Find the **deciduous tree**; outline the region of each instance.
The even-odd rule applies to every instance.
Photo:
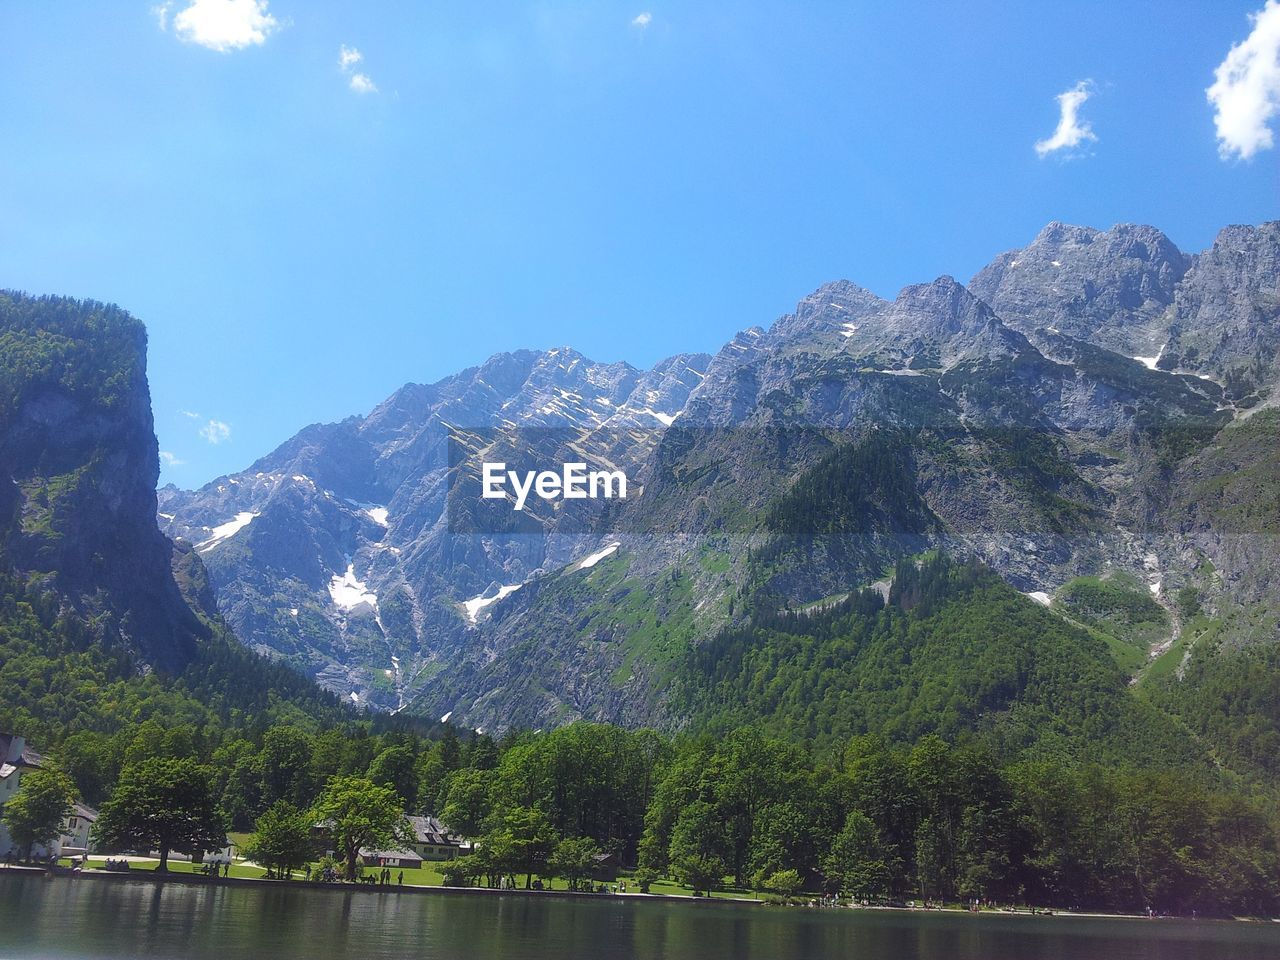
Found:
[[[343,859],[347,880],[354,880],[357,875],[360,848],[384,848],[412,842],[402,808],[402,800],[391,788],[378,785],[363,777],[337,776],[329,780],[312,812],[315,821],[323,823],[328,830],[334,849]]]
[[[48,844],[58,837],[62,822],[70,815],[75,798],[75,787],[68,774],[53,768],[45,768],[31,771],[22,775],[19,790],[3,807],[3,820],[15,844],[21,848],[25,859],[30,860],[34,846]]]
[[[174,850],[194,856],[201,853],[220,849],[226,844],[226,822],[217,805],[212,772],[192,759],[153,757],[125,769],[116,788],[102,809],[94,830],[99,843],[112,850],[158,850],[160,855],[159,873],[167,870],[169,853]]]

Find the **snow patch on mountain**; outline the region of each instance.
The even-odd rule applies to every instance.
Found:
[[[384,527],[388,526],[388,507],[375,504],[346,499],[347,503],[355,507],[379,525]]]
[[[647,407],[641,410],[641,412],[651,415],[666,426],[670,427],[679,415],[679,413],[673,414],[666,414]]]
[[[366,606],[376,613],[378,606],[377,594],[369,590],[366,583],[356,577],[353,563],[349,563],[345,573],[333,575],[328,586],[329,593],[334,605],[343,610],[350,612],[362,606]]]
[[[1136,356],[1132,358],[1141,363],[1151,370],[1157,370],[1157,365],[1164,352],[1166,344],[1160,348],[1156,355],[1150,357]]]
[[[196,550],[200,553],[207,553],[219,544],[233,536],[256,518],[259,514],[252,512],[239,512],[233,519],[210,529],[211,536],[197,545]]]
[[[476,623],[479,615],[482,610],[520,589],[522,584],[502,585],[496,592],[489,596],[481,595],[462,602],[468,619],[472,623]]]
[[[582,570],[593,567],[602,560],[614,553],[620,547],[620,543],[614,542],[585,558],[578,564],[577,569]]]

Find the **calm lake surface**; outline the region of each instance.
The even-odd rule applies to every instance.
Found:
[[[949,915],[769,908],[676,902],[537,898],[506,895],[425,895],[182,885],[0,876],[0,958],[261,958],[267,960],[350,958],[425,958],[429,960],[815,960],[854,958],[858,960],[1078,960],[1181,960],[1185,958],[1233,960],[1280,957],[1280,924],[1265,924]]]

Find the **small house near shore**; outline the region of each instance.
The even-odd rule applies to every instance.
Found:
[[[98,818],[98,810],[78,802],[73,805],[72,813],[64,820],[59,837],[56,842],[57,848],[54,852],[59,856],[78,857],[94,851],[91,845],[91,831]]]
[[[590,876],[592,880],[603,882],[612,882],[618,879],[619,871],[619,862],[616,854],[605,852],[594,855]]]
[[[409,846],[422,860],[441,861],[453,859],[470,851],[469,845],[460,837],[450,833],[440,820],[432,816],[408,816],[407,820],[412,831],[412,840]]]
[[[415,851],[401,848],[388,850],[371,850],[363,848],[359,851],[360,860],[365,867],[385,867],[407,869],[417,869],[423,867],[423,859]]]

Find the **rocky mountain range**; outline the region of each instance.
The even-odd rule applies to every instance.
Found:
[[[681,726],[672,686],[693,648],[760,610],[822,609],[860,587],[885,583],[896,560],[936,550],[977,558],[1034,600],[1107,636],[1137,683],[1150,669],[1177,669],[1202,637],[1227,647],[1277,639],[1277,401],[1280,371],[1280,223],[1226,228],[1208,251],[1187,256],[1154,227],[1120,225],[1103,232],[1053,222],[1024,249],[1002,254],[964,286],[949,277],[906,288],[891,302],[843,280],[821,287],[767,329],[748,327],[714,355],[677,355],[647,370],[592,361],[569,348],[505,353],[432,385],[406,384],[367,416],[307,428],[247,469],[191,491],[160,489],[158,515],[165,534],[190,545],[208,568],[220,612],[246,644],[297,665],[354,702],[381,709],[421,712],[492,730],[592,719]],[[570,459],[627,472],[632,491],[624,503],[578,508],[540,504],[520,514],[477,498],[477,461],[490,458],[551,464]],[[1111,629],[1078,600],[1095,579],[1149,612],[1143,629]]]

